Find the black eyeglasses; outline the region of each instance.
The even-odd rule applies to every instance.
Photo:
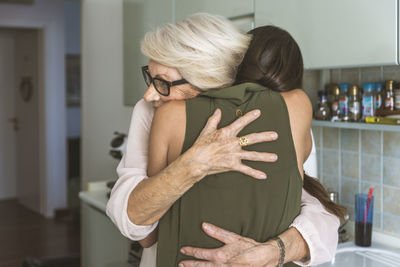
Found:
[[[170,87],[183,84],[188,83],[185,79],[183,79],[171,82],[165,80],[160,78],[154,77],[156,78],[151,77],[150,72],[149,74],[148,66],[143,66],[142,68],[142,72],[146,85],[149,86],[153,83],[154,87],[158,93],[164,96],[168,96],[170,93]]]

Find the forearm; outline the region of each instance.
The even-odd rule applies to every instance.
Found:
[[[298,217],[296,217],[290,227],[296,228],[308,245],[310,256],[310,261],[296,261],[295,263],[302,266],[317,265],[331,260],[334,256],[338,241],[338,235],[339,219],[334,215],[328,212],[318,200],[310,195],[303,189],[302,198],[302,205],[301,212]]]
[[[306,260],[309,256],[309,252],[308,245],[302,237],[300,233],[294,228],[290,226],[290,228],[278,236],[284,244],[285,250],[284,264],[285,263],[296,261],[302,261]],[[258,255],[265,258],[262,260],[263,266],[278,266],[281,254],[277,240],[272,240],[272,239],[260,245],[264,248]]]
[[[280,235],[279,236],[283,242],[285,246],[285,257],[284,261],[285,263],[295,261],[306,261],[310,256],[308,245],[296,228],[292,227],[289,228],[289,229],[284,232]]]
[[[178,199],[198,181],[205,174],[199,174],[198,169],[196,170],[195,164],[191,164],[190,157],[191,156],[186,153],[178,158],[159,173],[141,181],[131,193],[129,197],[127,210],[129,218],[133,223],[140,225],[149,225],[159,220],[176,200]]]

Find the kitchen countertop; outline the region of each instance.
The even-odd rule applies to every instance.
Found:
[[[107,194],[110,190],[106,185],[108,181],[102,181],[100,182],[93,182],[88,184],[88,191],[81,191],[79,194],[80,199],[86,203],[96,208],[105,214],[106,210],[106,206],[108,201]],[[384,244],[389,247],[400,249],[400,236],[396,236],[381,231],[373,230],[372,237],[372,242],[378,246],[380,246],[380,244]],[[349,221],[345,227],[347,231],[350,236],[350,240],[354,240],[354,222]],[[339,244],[338,248],[350,245],[355,243],[353,241]]]
[[[330,262],[319,265],[317,267],[356,267],[360,266],[377,267],[398,267],[400,260],[400,249],[393,248],[376,242],[372,243],[371,247],[362,247],[356,246],[353,241],[339,244],[334,259]]]
[[[106,211],[106,207],[108,200],[107,194],[110,190],[106,185],[107,181],[104,181],[100,182],[93,182],[88,184],[88,191],[81,191],[79,194],[79,198],[86,203],[93,206],[101,211],[105,213]]]

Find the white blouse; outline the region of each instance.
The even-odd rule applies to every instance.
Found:
[[[142,240],[154,230],[157,226],[158,222],[148,226],[142,226],[136,225],[130,221],[127,212],[127,206],[130,193],[137,185],[141,181],[147,178],[147,164],[149,137],[152,119],[154,114],[154,110],[151,104],[146,102],[142,99],[134,106],[128,137],[126,151],[117,168],[119,178],[112,190],[110,198],[108,202],[106,211],[108,215],[124,236],[132,240]],[[332,260],[335,253],[338,241],[338,235],[339,219],[327,211],[318,200],[310,195],[303,188],[301,202],[301,213],[296,217],[291,226],[296,228],[301,234],[308,245],[310,252],[310,260],[307,262],[294,262],[297,264],[303,266],[315,265]],[[143,249],[141,267],[155,267],[157,242],[152,247]],[[314,171],[310,172],[310,162],[304,165],[306,172],[313,176],[315,174],[315,149],[314,151],[314,159],[311,161],[311,171],[314,167]]]

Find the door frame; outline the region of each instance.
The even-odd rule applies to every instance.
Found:
[[[21,18],[11,15],[9,18],[0,16],[0,27],[18,29],[20,28],[38,30],[39,36],[39,48],[38,55],[39,63],[38,72],[39,136],[39,167],[40,191],[40,213],[47,217],[53,217],[55,209],[66,207],[67,203],[66,132],[66,111],[65,74],[64,23],[58,24],[50,19],[46,20],[39,20],[36,18]]]

